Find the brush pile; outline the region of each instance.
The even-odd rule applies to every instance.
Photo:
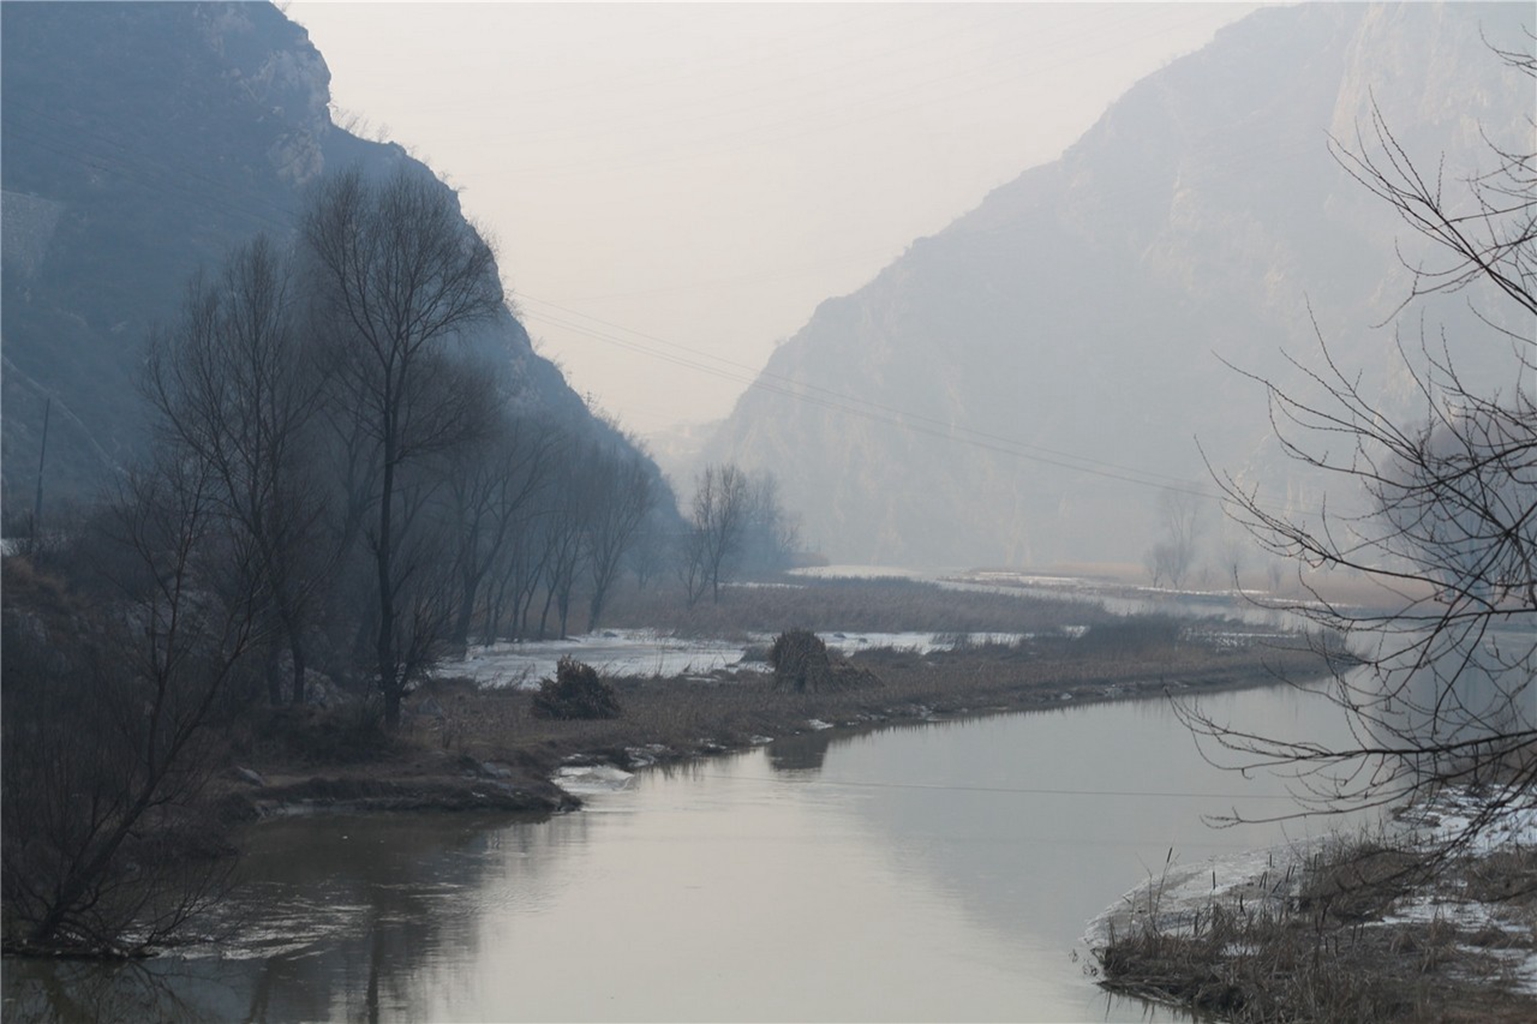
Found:
[[[536,718],[567,720],[611,719],[620,717],[622,712],[613,688],[601,680],[592,667],[569,657],[562,657],[558,663],[555,679],[545,679],[532,700],[532,713]]]

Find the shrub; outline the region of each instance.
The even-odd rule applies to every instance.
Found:
[[[776,686],[790,685],[797,693],[813,690],[847,688],[869,685],[880,685],[880,680],[871,672],[854,667],[838,655],[829,652],[824,642],[812,631],[795,628],[777,636],[768,654],[768,661],[774,670]]]
[[[1134,615],[1119,620],[1092,625],[1078,642],[1081,650],[1102,654],[1120,654],[1133,655],[1174,646],[1180,639],[1184,624],[1177,618],[1166,615]]]
[[[568,656],[560,659],[557,666],[556,679],[543,679],[540,689],[533,697],[532,712],[538,718],[566,720],[618,718],[622,712],[613,688],[601,680],[592,667]]]
[[[769,652],[768,661],[774,670],[776,685],[789,685],[797,692],[804,692],[809,687],[814,690],[829,681],[832,671],[826,644],[810,630],[793,629],[777,635]]]

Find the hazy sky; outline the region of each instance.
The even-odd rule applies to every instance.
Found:
[[[498,245],[504,279],[539,351],[562,364],[572,385],[637,433],[724,416],[778,342],[796,333],[821,300],[858,289],[917,238],[934,233],[1024,170],[1058,156],[1135,80],[1207,42],[1216,29],[1255,8],[1253,4],[470,4],[293,2],[286,12],[306,28],[330,67],[338,122],[402,143],[460,189],[465,210]]]

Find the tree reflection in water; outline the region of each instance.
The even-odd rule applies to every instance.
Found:
[[[412,1005],[422,964],[446,948],[461,956],[478,942],[478,922],[490,876],[502,872],[507,858],[519,858],[520,869],[536,871],[552,858],[530,855],[550,841],[547,829],[506,829],[507,819],[432,815],[374,817],[307,817],[255,827],[241,871],[246,881],[208,923],[206,934],[222,934],[232,922],[246,922],[237,940],[193,946],[156,959],[104,965],[99,962],[7,959],[3,1017],[8,1021],[169,1021],[399,1018]]]

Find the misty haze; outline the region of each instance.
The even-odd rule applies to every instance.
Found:
[[[1531,1020],[1537,1013],[1537,26],[1530,3],[1074,4],[328,4],[295,2],[0,4],[3,290],[0,312],[0,933],[7,1020]]]

